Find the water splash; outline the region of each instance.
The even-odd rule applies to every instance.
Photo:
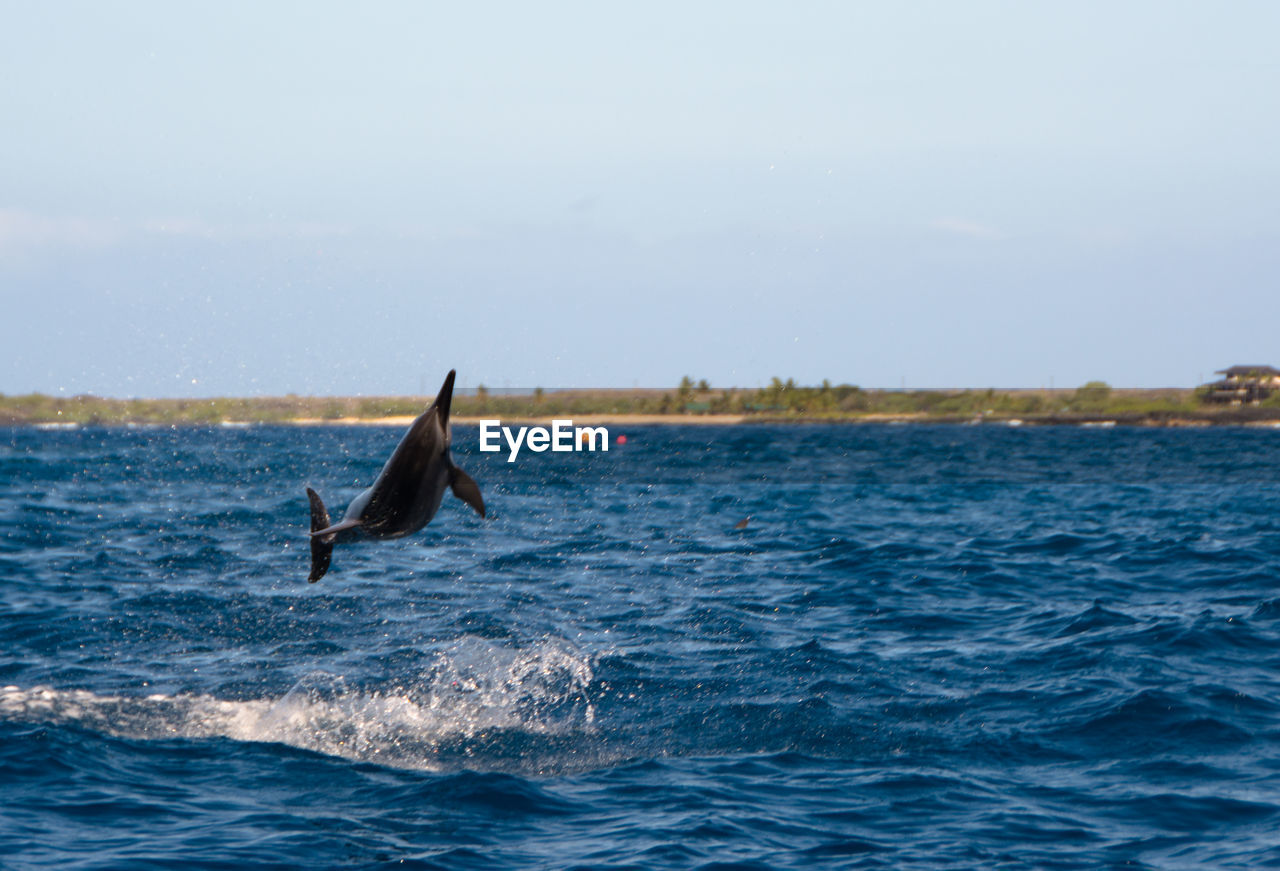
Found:
[[[31,722],[74,723],[115,736],[141,739],[222,737],[240,741],[273,742],[349,759],[410,768],[449,768],[451,759],[467,758],[469,767],[494,768],[536,766],[539,753],[529,754],[529,744],[543,740],[545,754],[554,752],[559,740],[592,736],[597,712],[587,692],[593,678],[590,656],[553,640],[522,649],[500,647],[479,639],[463,638],[439,654],[433,667],[421,680],[383,687],[351,686],[343,676],[314,671],[279,698],[232,700],[202,694],[102,695],[82,690],[9,686],[0,688],[0,718]],[[519,753],[502,753],[504,743],[517,743]]]

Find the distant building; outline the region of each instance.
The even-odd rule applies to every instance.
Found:
[[[1280,390],[1280,370],[1264,365],[1237,365],[1215,373],[1226,377],[1207,385],[1208,391],[1205,396],[1206,401],[1237,404],[1257,403],[1267,398],[1274,391]]]

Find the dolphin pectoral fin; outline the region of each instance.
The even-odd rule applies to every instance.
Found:
[[[458,467],[454,466],[450,468],[450,486],[454,495],[475,510],[482,518],[486,516],[485,506],[478,486],[474,480]]]
[[[334,541],[334,537],[315,534],[326,529],[330,524],[330,519],[321,497],[309,486],[306,491],[310,502],[311,516],[311,568],[308,580],[311,584],[317,581],[327,572],[330,564]]]

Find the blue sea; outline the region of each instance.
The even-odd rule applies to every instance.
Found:
[[[309,586],[306,484],[320,492],[336,513],[374,478],[402,433],[381,427],[0,430],[0,861],[2,869],[394,868],[449,869],[1034,869],[1280,867],[1280,430],[886,425],[637,426],[612,428],[608,453],[480,454],[475,428],[455,427],[454,459],[478,481],[490,511],[484,520],[450,495],[431,526],[406,540],[339,544],[328,576]]]

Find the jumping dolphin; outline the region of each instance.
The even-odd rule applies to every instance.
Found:
[[[440,506],[446,483],[456,496],[484,517],[485,508],[479,488],[474,480],[454,464],[450,452],[449,416],[455,373],[451,369],[432,404],[412,423],[373,484],[350,503],[342,520],[332,525],[323,501],[311,487],[306,487],[311,513],[311,569],[308,581],[315,583],[328,571],[334,543],[363,535],[377,539],[402,537],[418,531],[430,522]]]

